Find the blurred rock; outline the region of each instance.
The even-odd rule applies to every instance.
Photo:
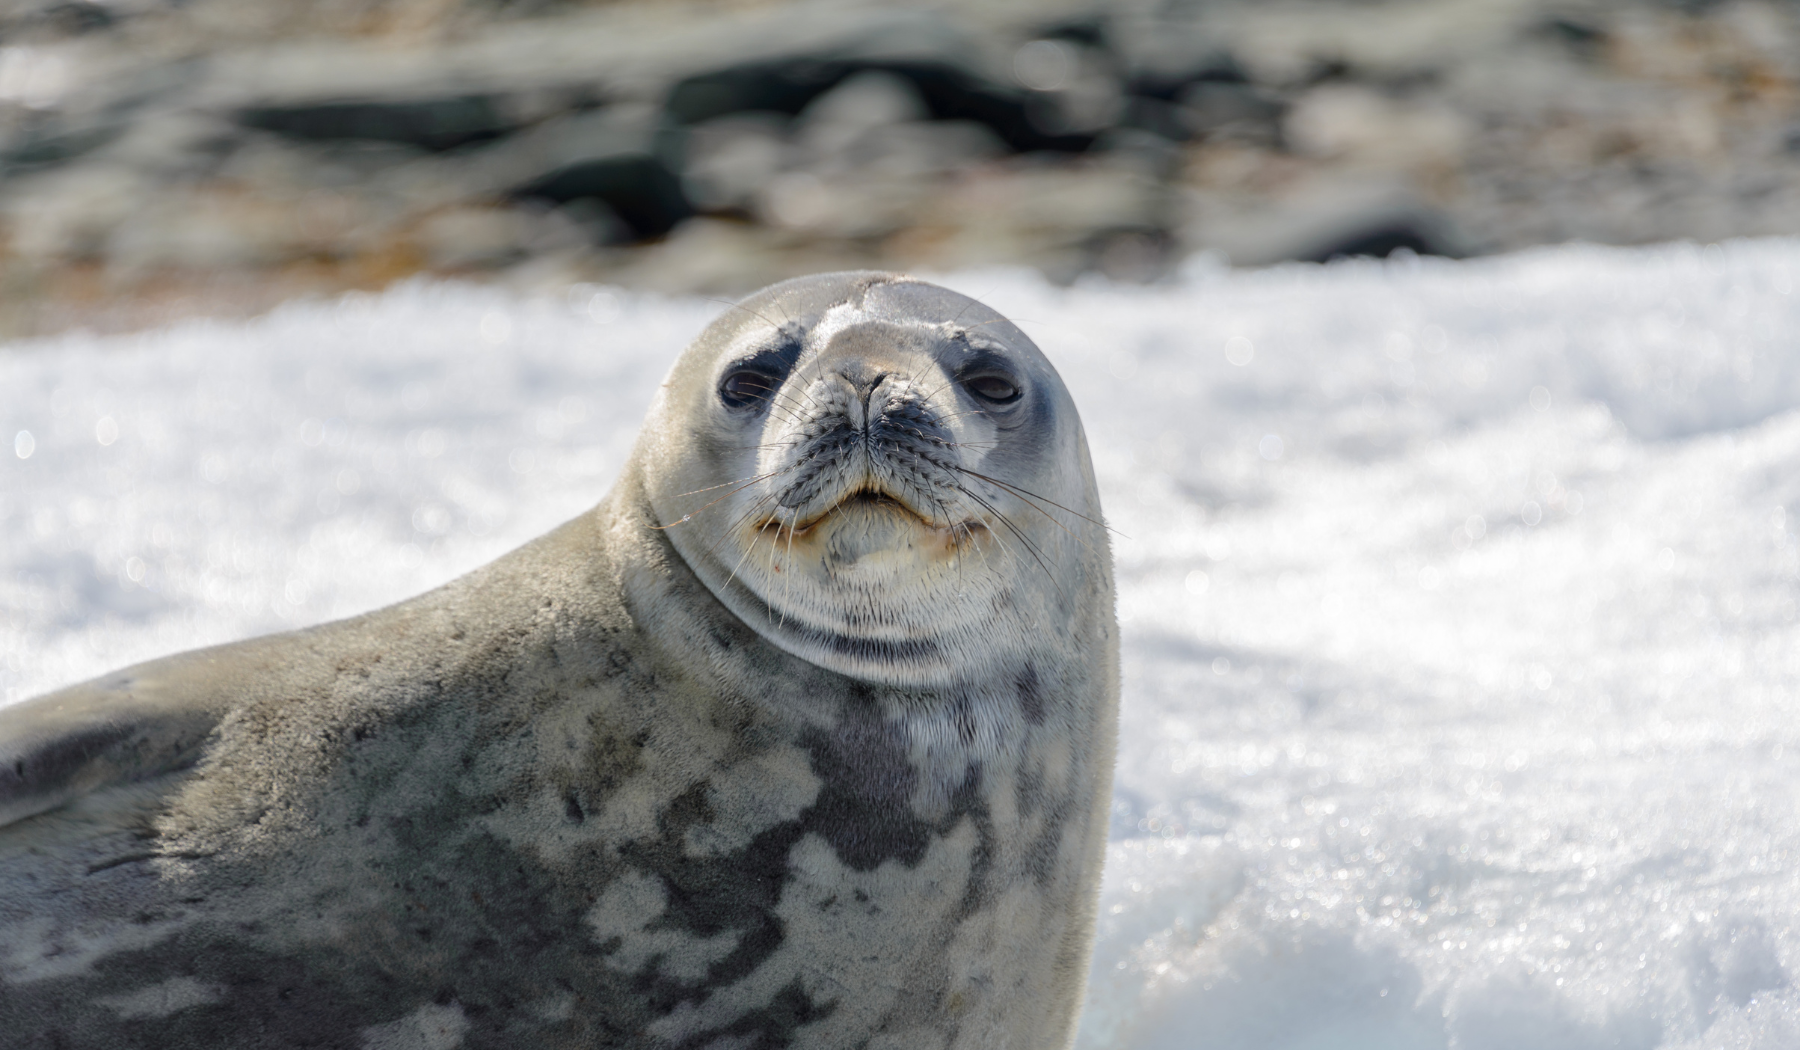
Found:
[[[669,95],[669,116],[684,123],[697,123],[734,113],[757,112],[797,114],[811,102],[848,79],[864,74],[881,73],[909,83],[932,119],[971,122],[987,127],[1012,150],[1080,152],[1092,141],[1092,132],[1106,121],[1071,115],[1060,96],[1047,101],[1035,93],[988,78],[962,64],[935,58],[845,58],[792,56],[702,74],[679,82]]]
[[[117,124],[91,126],[70,131],[20,135],[12,146],[0,154],[0,173],[10,176],[24,173],[36,168],[65,163],[113,140],[125,129]]]
[[[578,160],[559,167],[513,190],[513,197],[524,200],[540,200],[558,204],[593,202],[604,205],[621,220],[633,239],[648,239],[666,234],[694,211],[682,191],[680,181],[652,152],[630,151]]]
[[[1224,80],[1200,80],[1186,86],[1178,97],[1178,118],[1184,130],[1196,137],[1211,139],[1229,139],[1269,149],[1281,145],[1280,124],[1287,107],[1281,99],[1273,93],[1243,82]]]
[[[427,263],[435,269],[455,270],[502,265],[516,261],[525,255],[536,231],[530,215],[517,209],[458,207],[428,216],[420,225],[415,237]]]
[[[488,95],[464,95],[455,97],[409,101],[353,101],[245,108],[236,115],[240,124],[304,141],[371,141],[396,143],[439,152],[474,143],[488,141],[518,129],[518,124],[504,115],[496,97]]]
[[[872,131],[894,125],[929,120],[930,113],[924,99],[909,80],[888,72],[866,71],[849,77],[810,102],[800,115],[800,142],[811,152],[825,158],[846,154]]]
[[[1395,98],[1367,87],[1329,82],[1297,98],[1287,112],[1282,127],[1285,143],[1300,155],[1361,168],[1415,171],[1454,168],[1462,158],[1470,132],[1466,121],[1449,106],[1435,100]]]
[[[691,128],[687,138],[683,185],[686,196],[701,211],[748,215],[761,191],[787,167],[791,148],[787,132],[789,121],[781,114],[764,111],[752,111],[708,120]]]
[[[1763,0],[1694,5],[1603,0],[1372,0],[1368,3],[1120,0],[847,6],[756,0],[727,4],[341,0],[292,7],[251,0],[115,0],[104,5],[13,0],[0,17],[0,332],[30,331],[81,312],[58,304],[60,294],[206,296],[260,280],[291,288],[368,286],[421,270],[609,281],[730,293],[784,274],[841,265],[940,268],[1023,262],[1064,281],[1092,271],[1120,280],[1154,280],[1192,251],[1219,252],[1240,265],[1398,251],[1460,255],[1576,238],[1612,243],[1800,232],[1800,10]]]

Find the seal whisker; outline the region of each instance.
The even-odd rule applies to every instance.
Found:
[[[1124,536],[1104,523],[1065,506],[1039,494],[996,479],[965,467],[955,466],[954,469],[1009,490],[1022,497],[1028,497],[1041,501],[1118,535]]]
[[[952,387],[965,384],[975,377],[964,377],[957,375],[950,375],[945,383],[932,391],[924,400],[931,401],[944,391]]]
[[[1020,542],[1032,556],[1061,596],[1066,600],[1068,596],[1038,549],[1019,527],[1008,516],[964,486],[963,493],[994,515]]]
[[[1001,551],[1009,557],[1012,557],[1012,548],[1003,534],[990,528],[988,531]],[[965,491],[964,496],[979,504],[981,501],[975,499],[972,494]],[[998,517],[998,511],[989,511]],[[989,563],[990,571],[993,567]],[[988,559],[984,558],[984,564]]]
[[[741,303],[710,297],[707,301],[719,303],[728,307],[743,310],[760,320],[778,333],[793,323],[793,318],[789,318],[783,323],[779,324],[762,314]],[[773,395],[780,387],[767,388],[771,396],[763,399],[769,401],[771,405],[778,404],[774,399]],[[792,411],[797,411],[799,403],[795,402],[787,407]],[[802,393],[806,392],[803,388]]]
[[[654,529],[665,530],[692,520],[693,516],[760,482],[795,469],[794,464],[747,480],[736,488],[712,500],[695,510],[687,513],[680,519],[669,523],[649,526]],[[696,492],[709,491],[724,486],[714,486],[709,489],[696,490]],[[735,481],[724,484],[737,484]]]
[[[791,416],[798,412],[801,406],[791,395],[785,394],[781,387],[763,387],[768,393],[762,395],[751,393],[744,396],[763,401],[772,407],[779,407],[787,409]],[[803,390],[801,392],[810,398],[810,394]]]
[[[722,445],[718,447],[736,450],[768,450],[793,448],[800,444],[800,440],[772,442],[760,444],[730,445]],[[695,490],[699,492],[708,490]]]
[[[946,382],[923,396],[922,400],[927,403],[931,403],[939,394],[948,389],[956,383],[956,378],[952,375]]]
[[[770,398],[771,405],[786,410],[790,421],[799,417],[805,407],[801,400],[785,389],[789,384],[784,382],[779,391],[781,400]],[[804,384],[792,384],[797,386],[800,397],[804,397],[816,409],[825,409]]]
[[[950,320],[949,324],[954,325],[958,323],[961,317],[967,313],[969,309],[976,305],[987,305],[983,300],[986,294],[991,294],[992,288],[981,296],[971,296]]]
[[[727,526],[705,551],[709,556],[717,552],[718,547],[735,533],[740,526],[755,515],[777,497],[777,493],[767,493],[760,497],[732,521]],[[781,523],[777,522],[778,530]]]
[[[761,537],[763,530],[758,529],[752,536],[750,544],[740,556],[727,578],[724,585],[728,588],[734,580],[739,570],[742,566],[744,561],[748,558],[750,553],[754,551]],[[748,518],[749,511],[743,516]],[[779,525],[778,527],[778,535],[779,533]]]
[[[1030,499],[1003,483],[982,477],[998,488],[1011,494],[1026,506],[1044,517],[1065,534],[1091,553],[1092,549],[1085,539],[1069,529]],[[951,468],[976,477],[983,476],[953,464]]]
[[[792,584],[795,575],[793,561],[793,542],[797,530],[790,526],[788,530],[787,566],[785,576],[783,600],[782,623],[785,624],[785,612],[791,597]],[[772,543],[771,549],[772,555],[775,549]],[[776,538],[779,539],[779,530]]]
[[[823,410],[826,406],[821,405],[809,388],[811,380],[806,379],[805,369],[810,366],[821,366],[821,355],[813,354],[810,359],[805,359],[802,349],[802,357],[796,359],[788,374],[781,382],[781,388],[784,393],[791,386],[815,408]],[[781,405],[788,410],[790,420],[797,418],[803,405],[790,395],[789,400]],[[815,375],[814,379],[818,378],[821,372]]]
[[[777,497],[779,493],[771,492],[758,497],[748,508],[729,523],[705,550],[706,555],[710,557],[716,554],[720,546],[737,531],[742,524],[757,514]],[[781,524],[776,522],[778,532]],[[741,567],[742,557],[738,563]],[[735,576],[736,569],[732,571]]]
[[[973,376],[966,377],[958,375],[949,375],[947,381],[938,387],[933,389],[924,399],[928,401],[934,399],[945,390],[957,385],[965,384],[978,377]],[[990,321],[966,330],[971,331],[983,325],[996,322]]]
[[[965,327],[964,332],[972,331],[992,324],[1009,323],[1017,324],[1022,321],[1037,324],[1037,319],[1026,318],[1017,316],[1011,317],[997,317]]]
[[[705,301],[722,305],[730,309],[738,309],[750,314],[778,331],[781,326],[764,315],[739,302],[713,297],[706,297]]]
[[[746,482],[751,483],[774,476],[793,468],[789,466],[761,475],[741,478],[719,484],[675,494],[676,498],[695,495]],[[749,448],[755,448],[760,446],[742,446]]]
[[[980,409],[969,409],[937,417],[936,420],[940,424],[969,415],[984,416],[988,413]]]

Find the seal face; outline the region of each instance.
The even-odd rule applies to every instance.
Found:
[[[1104,839],[1118,686],[1110,559],[1078,417],[1055,372],[1021,332],[971,299],[896,275],[851,272],[777,284],[723,315],[682,355],[662,388],[619,483],[595,510],[442,589],[358,618],[148,663],[0,711],[0,1028],[13,1046],[835,1048],[1063,1047],[1069,1043],[1084,981]]]
[[[768,640],[812,663],[867,681],[907,687],[939,687],[1000,673],[1031,638],[1067,625],[1070,596],[1061,583],[1077,576],[1099,514],[1089,479],[1070,467],[1085,455],[1078,416],[1055,372],[1030,340],[1009,322],[973,300],[916,281],[868,280],[849,298],[780,289],[749,300],[684,359],[655,414],[668,421],[649,492],[675,546],[713,593]]]

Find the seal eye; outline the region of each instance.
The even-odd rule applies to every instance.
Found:
[[[798,336],[784,331],[780,340],[735,361],[728,365],[717,389],[721,402],[733,409],[760,409],[769,405],[783,382],[791,372],[803,348]]]
[[[762,371],[744,369],[729,373],[722,381],[719,390],[720,399],[731,408],[743,408],[760,407],[768,402],[779,383],[779,379]]]
[[[965,381],[965,386],[980,399],[997,404],[1008,404],[1017,400],[1021,394],[1016,385],[1004,376],[992,374],[986,374],[973,377]]]

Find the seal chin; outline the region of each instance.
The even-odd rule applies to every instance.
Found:
[[[751,531],[772,537],[778,550],[821,555],[823,567],[834,574],[853,570],[870,559],[887,560],[899,555],[909,560],[952,557],[978,544],[987,534],[987,524],[978,520],[955,521],[940,513],[923,512],[902,496],[879,488],[865,487],[849,492],[841,498],[783,516],[766,515]]]
[[[966,650],[975,626],[957,593],[971,572],[980,572],[991,545],[987,525],[976,521],[937,524],[903,497],[870,485],[859,485],[801,508],[795,525],[773,515],[750,527],[744,549],[765,551],[762,557],[744,559],[729,592],[766,638],[817,665],[869,681],[908,687],[939,687],[977,673]]]

